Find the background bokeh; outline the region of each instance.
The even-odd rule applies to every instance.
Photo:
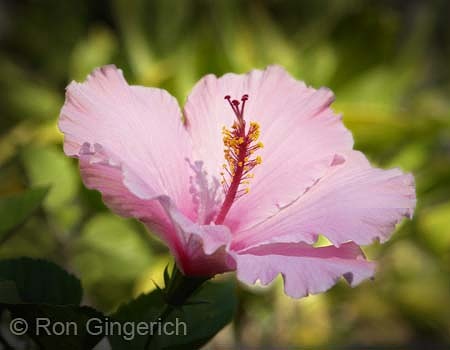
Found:
[[[105,208],[98,193],[86,190],[81,183],[76,162],[63,155],[56,119],[64,100],[64,88],[72,80],[83,80],[94,67],[109,63],[120,66],[131,83],[167,88],[182,104],[193,85],[205,73],[244,72],[273,63],[283,65],[291,74],[313,86],[329,86],[336,94],[335,110],[344,114],[344,122],[354,135],[357,149],[364,151],[375,165],[387,168],[397,166],[414,173],[417,184],[418,205],[414,219],[401,224],[391,240],[383,246],[376,244],[366,248],[368,256],[379,261],[379,270],[375,279],[352,290],[342,282],[325,294],[294,300],[283,295],[281,280],[264,290],[239,286],[240,304],[234,323],[219,334],[207,348],[214,349],[305,347],[320,348],[356,348],[441,349],[450,346],[450,52],[450,1],[388,1],[330,0],[306,1],[160,0],[72,1],[2,0],[0,6],[0,196],[20,192],[29,187],[51,184],[51,191],[41,208],[7,240],[0,241],[0,258],[23,256],[42,257],[56,262],[80,277],[87,292],[85,302],[104,311],[114,310],[118,304],[153,287],[152,280],[160,281],[163,268],[170,259],[165,248],[137,222],[116,217]]]

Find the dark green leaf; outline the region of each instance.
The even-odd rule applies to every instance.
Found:
[[[98,320],[95,324],[99,324],[105,317],[97,311],[89,307],[67,306],[27,304],[6,305],[11,313],[12,319],[19,318],[26,320],[28,327],[27,335],[33,339],[42,349],[49,350],[86,350],[91,349],[102,339],[102,334],[96,334],[97,328],[91,327],[91,332],[88,332],[87,321],[93,319]]]
[[[100,341],[102,335],[88,334],[86,325],[88,320],[93,318],[104,319],[102,314],[91,308],[77,306],[81,303],[82,291],[80,283],[74,276],[69,274],[53,263],[41,260],[36,260],[28,258],[21,258],[13,260],[0,261],[0,306],[9,310],[13,319],[18,318],[24,319],[28,325],[28,331],[26,335],[32,338],[42,349],[51,350],[55,349],[80,350],[91,349]]]
[[[82,297],[82,289],[79,280],[65,271],[55,264],[46,261],[27,258],[22,258],[18,259],[0,261],[0,281],[11,281],[15,283],[19,295],[22,302],[27,303],[42,303],[54,305],[79,305]]]
[[[48,191],[48,188],[34,188],[21,193],[7,196],[0,198],[0,242],[5,239],[10,232],[22,224],[39,206],[45,197]]]
[[[151,342],[150,349],[181,349],[186,350],[199,348],[205,344],[232,319],[236,304],[236,297],[234,291],[234,282],[207,282],[188,300],[186,305],[179,309],[175,309],[170,313],[165,322],[159,323],[155,331],[155,335]],[[164,310],[165,304],[163,294],[159,291],[155,291],[149,294],[143,295],[120,308],[113,317],[117,320],[139,322],[156,322]],[[130,342],[119,337],[109,337],[114,350],[131,349],[144,349],[148,339],[146,336],[138,336]],[[168,327],[168,331],[175,331],[178,321],[178,335],[159,334],[158,327],[161,328],[167,322],[172,322],[173,327]],[[186,327],[182,326],[185,322]]]
[[[20,303],[20,298],[17,290],[16,285],[13,281],[0,281],[0,304],[3,303]]]
[[[166,265],[165,269],[164,270],[164,280],[165,286],[168,286],[170,282],[169,265],[170,264]]]

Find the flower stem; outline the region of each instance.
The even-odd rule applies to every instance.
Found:
[[[184,275],[175,264],[169,281],[166,281],[166,286],[160,291],[164,294],[165,304],[164,308],[161,313],[157,318],[155,323],[153,323],[151,332],[144,349],[149,350],[152,343],[154,333],[157,322],[163,322],[167,319],[174,310],[181,307],[186,304],[187,300],[200,288],[203,283],[210,279],[210,277],[193,277]]]

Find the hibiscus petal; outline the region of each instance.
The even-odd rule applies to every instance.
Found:
[[[79,161],[81,175],[86,188],[98,190],[102,194],[105,204],[114,212],[125,217],[134,217],[144,222],[162,239],[169,244],[170,248],[175,251],[179,251],[180,239],[173,231],[172,224],[165,211],[158,201],[150,200],[144,200],[137,197],[123,184],[123,172],[122,165],[111,158],[99,144],[91,145],[85,143],[80,150]]]
[[[87,188],[99,190],[102,194],[105,202],[113,211],[122,216],[137,218],[143,222],[168,245],[176,259],[180,268],[189,275],[212,275],[233,269],[233,262],[228,259],[224,251],[231,241],[231,233],[227,227],[222,225],[197,225],[179,211],[173,202],[168,196],[162,195],[147,199],[141,199],[135,196],[123,183],[123,174],[127,172],[123,165],[114,160],[99,144],[92,146],[86,143],[82,147],[80,153],[80,169],[83,180]]]
[[[356,244],[349,242],[338,248],[333,246],[314,248],[303,243],[295,244],[271,244],[251,249],[243,253],[237,253],[235,257],[237,266],[237,278],[246,284],[254,284],[258,279],[263,286],[269,284],[278,274],[282,274],[284,281],[286,294],[292,297],[297,298],[326,291],[336,283],[340,277],[343,277],[353,286],[374,275],[375,264],[365,260],[362,252]]]
[[[189,138],[181,121],[181,112],[175,99],[165,91],[160,89],[128,86],[121,71],[110,65],[94,70],[84,83],[71,82],[66,91],[66,100],[60,115],[59,126],[65,136],[64,149],[67,155],[78,158],[83,144],[99,144],[117,161],[125,164],[130,173],[125,174],[125,182],[139,186],[132,189],[134,193],[143,199],[163,194],[170,196],[179,206],[185,208],[190,204],[189,183],[189,176],[174,176],[174,174],[188,174],[189,166],[185,159],[191,156],[191,146]]]
[[[181,242],[181,250],[177,252],[176,257],[178,265],[186,275],[211,276],[235,269],[234,261],[230,258],[226,252],[231,242],[232,236],[229,228],[223,225],[203,225],[195,223],[182,214],[168,196],[161,196],[156,198],[165,210],[172,223],[172,225]]]
[[[235,116],[224,96],[228,95],[239,100],[244,93],[249,95],[244,114],[247,123],[254,121],[260,124],[261,132],[259,140],[263,142],[264,148],[257,151],[264,162],[254,168],[254,178],[250,182],[251,191],[236,201],[233,205],[225,222],[235,230],[248,227],[278,212],[279,208],[289,204],[325,173],[336,153],[351,150],[353,143],[351,135],[342,123],[340,116],[335,115],[329,107],[334,97],[330,90],[323,88],[316,90],[293,78],[283,69],[277,66],[270,66],[264,71],[254,70],[245,75],[227,74],[220,78],[210,75],[206,76],[195,86],[186,103],[185,110],[188,131],[192,137],[195,159],[201,159],[209,173],[218,176],[224,161],[221,131],[223,126],[231,127]]]
[[[224,252],[231,239],[231,234],[226,226],[197,225],[190,221],[196,217],[189,187],[190,166],[187,160],[191,157],[191,143],[181,120],[181,114],[176,100],[165,91],[158,89],[129,86],[124,79],[121,71],[112,66],[108,66],[96,70],[89,76],[86,82],[81,84],[73,82],[67,88],[66,101],[62,109],[59,124],[61,130],[65,135],[64,149],[66,154],[79,159],[82,178],[88,188],[99,190],[102,194],[105,202],[112,210],[121,215],[140,219],[155,233],[166,242],[179,263],[180,268],[192,274],[212,274],[229,270]],[[192,260],[210,262],[202,266],[192,266]]]
[[[353,151],[341,158],[329,168],[329,172],[295,201],[288,206],[280,209],[277,214],[247,230],[239,232],[235,238],[233,249],[237,250],[259,245],[269,242],[300,242],[313,243],[319,234],[326,236],[333,244],[338,245],[352,240],[359,245],[371,244],[374,239],[378,239],[382,242],[387,240],[398,222],[404,217],[412,217],[416,201],[413,176],[409,174],[403,174],[399,169],[384,170],[372,167],[362,153]]]

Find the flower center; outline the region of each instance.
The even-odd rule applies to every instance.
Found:
[[[264,145],[258,141],[260,133],[260,126],[255,122],[250,122],[250,126],[246,129],[246,123],[244,119],[244,110],[248,95],[246,94],[242,96],[241,101],[231,99],[229,95],[225,96],[236,117],[231,129],[224,126],[222,130],[224,147],[224,156],[226,161],[223,165],[224,171],[221,173],[223,189],[225,194],[225,198],[215,222],[217,224],[222,224],[234,201],[249,192],[249,180],[253,177],[252,170],[256,165],[261,164],[262,160],[260,156],[254,156],[254,153]]]

